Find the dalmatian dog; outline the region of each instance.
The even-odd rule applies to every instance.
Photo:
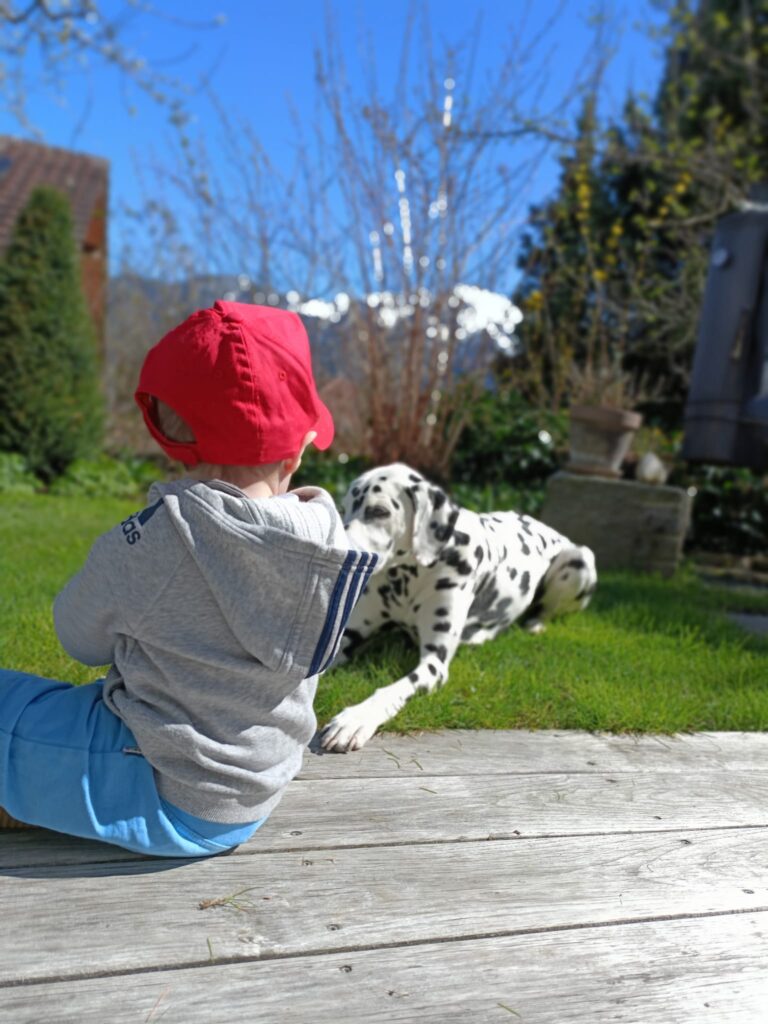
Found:
[[[586,608],[597,583],[594,553],[534,519],[513,511],[479,514],[456,505],[445,492],[405,464],[397,463],[368,471],[353,482],[343,500],[344,523],[352,548],[376,552],[379,563],[349,619],[336,664],[342,663],[359,644],[388,623],[404,628],[418,643],[421,658],[415,670],[336,715],[322,731],[318,741],[325,750],[343,752],[360,748],[416,693],[429,693],[446,682],[450,663],[459,643],[482,644],[516,621],[531,633],[540,633],[552,617]]]

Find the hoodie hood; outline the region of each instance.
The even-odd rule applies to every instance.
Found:
[[[329,616],[353,607],[377,559],[372,554],[349,551],[330,495],[315,487],[273,497],[254,500],[224,481],[194,482],[183,480],[153,485],[149,493],[150,506],[161,501],[170,520],[194,562],[202,580],[241,647],[270,670],[301,679],[323,669],[333,656],[344,628],[329,627]]]

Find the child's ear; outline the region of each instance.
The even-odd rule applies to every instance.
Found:
[[[305,436],[302,442],[300,450],[298,454],[292,458],[283,462],[285,472],[290,475],[296,472],[301,464],[302,457],[308,445],[312,443],[317,436],[317,432],[310,430]]]

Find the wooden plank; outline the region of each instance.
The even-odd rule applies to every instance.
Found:
[[[336,847],[566,835],[659,831],[768,825],[768,772],[664,772],[567,775],[532,775],[405,778],[305,780],[293,783],[269,821],[237,854],[241,856],[285,849],[299,850]],[[0,869],[60,863],[118,861],[121,854],[97,843],[78,844],[50,833],[10,833],[0,838]]]
[[[340,1018],[360,1024],[476,1024],[585,1024],[610,1024],[669,1024],[674,1021],[705,1021],[709,1024],[753,1024],[764,1019],[768,981],[768,913],[668,921],[362,951],[233,965],[211,963],[209,967],[17,987],[3,990],[0,997],[1,1024],[137,1024],[217,1024],[224,1021],[337,1024]]]
[[[764,864],[768,829],[591,838],[587,846],[582,839],[471,843],[274,854],[256,858],[221,858],[150,873],[132,867],[17,871],[5,876],[0,887],[0,915],[7,938],[0,961],[0,983],[165,967],[206,965],[212,948],[219,959],[242,960],[364,948],[673,916],[768,909]]]
[[[579,731],[475,730],[446,730],[405,735],[386,733],[377,735],[362,750],[344,754],[306,753],[300,778],[400,777],[407,776],[532,773],[591,773],[629,771],[688,771],[702,769],[768,770],[768,733],[722,732],[668,735],[617,735]]]

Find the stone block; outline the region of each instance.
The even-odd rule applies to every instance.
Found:
[[[559,471],[548,480],[541,520],[577,543],[587,545],[594,551],[598,569],[627,569],[672,575],[679,564],[684,540],[690,522],[692,499],[685,490],[676,487],[651,485],[627,480],[618,480]]]

